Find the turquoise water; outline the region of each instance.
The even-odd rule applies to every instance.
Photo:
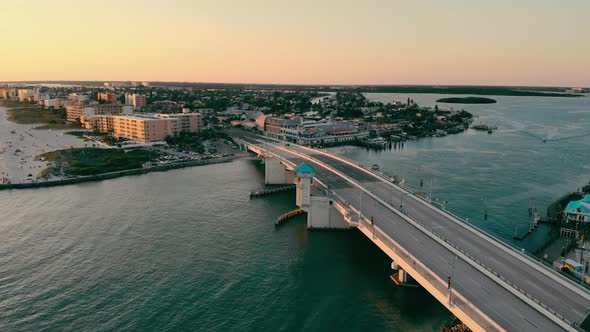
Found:
[[[364,236],[356,232],[308,232],[301,217],[275,229],[274,218],[294,206],[294,193],[286,193],[262,199],[249,200],[248,191],[261,187],[262,173],[252,160],[239,160],[232,163],[190,168],[64,187],[0,192],[0,331],[31,331],[46,330],[69,331],[139,331],[350,330],[432,331],[437,329],[451,315],[423,289],[396,288],[389,279],[389,259]]]
[[[516,241],[512,239],[516,227],[526,229],[529,222],[528,209],[532,204],[544,213],[550,203],[565,193],[574,191],[590,181],[590,97],[572,98],[506,97],[496,95],[497,104],[476,105],[438,104],[444,108],[464,109],[478,116],[474,122],[482,121],[500,127],[492,134],[470,130],[464,133],[440,138],[428,138],[407,142],[401,147],[388,151],[348,150],[342,154],[367,165],[378,164],[385,173],[401,175],[406,180],[406,184],[419,190],[421,178],[423,183],[422,191],[429,194],[431,177],[433,198],[448,202],[447,208],[486,230],[519,247],[533,250],[543,243],[545,228],[522,241]],[[369,99],[388,103],[393,99],[405,101],[409,97],[424,106],[434,106],[443,95],[427,94],[366,94]],[[488,221],[484,220],[484,212],[488,209]]]

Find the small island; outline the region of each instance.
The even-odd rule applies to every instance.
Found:
[[[489,98],[479,97],[449,97],[451,98],[446,98],[438,99],[437,102],[444,103],[470,104],[490,104],[497,103],[497,101],[493,99]]]

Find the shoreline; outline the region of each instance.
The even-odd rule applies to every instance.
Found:
[[[8,119],[10,107],[0,106],[0,182],[16,184],[17,183],[30,183],[38,178],[40,172],[48,166],[48,162],[35,159],[37,156],[50,151],[73,148],[83,148],[94,143],[66,134],[67,130],[33,129],[39,124],[22,124],[14,122]]]
[[[153,172],[164,172],[169,170],[208,165],[231,162],[243,157],[243,155],[236,155],[215,159],[192,161],[178,163],[165,165],[161,165],[147,168],[140,168],[92,175],[75,177],[36,182],[0,184],[0,190],[25,189],[34,189],[38,188],[62,186],[82,183],[108,180],[126,176],[141,175]]]

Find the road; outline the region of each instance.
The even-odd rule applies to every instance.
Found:
[[[581,324],[590,312],[590,295],[575,287],[568,287],[570,281],[558,275],[551,277],[553,272],[543,273],[537,269],[546,269],[532,263],[528,264],[517,258],[518,253],[498,247],[503,245],[483,237],[422,200],[411,195],[404,195],[403,208],[404,213],[444,237],[479,261],[492,269],[518,287],[569,320]],[[316,178],[328,185],[330,189],[356,208],[361,208],[364,215],[374,217],[375,225],[427,266],[445,281],[451,272],[450,262],[457,255],[434,240],[430,236],[411,224],[390,207],[399,206],[403,191],[389,183],[355,167],[327,155],[313,152],[292,144],[288,149],[314,158],[305,160],[316,168]],[[558,331],[564,329],[516,296],[508,289],[474,267],[472,263],[459,258],[454,264],[453,288],[501,326],[510,331]],[[381,203],[320,163],[324,163],[349,177],[385,200],[390,206]],[[266,144],[264,147],[296,164],[300,163],[305,159],[299,154],[293,154],[281,147]],[[554,278],[558,278],[561,282],[557,282]]]

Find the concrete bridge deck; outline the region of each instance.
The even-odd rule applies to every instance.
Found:
[[[580,325],[590,313],[590,293],[586,290],[503,243],[474,228],[403,189],[392,184],[389,180],[340,157],[296,145],[285,146],[275,142],[270,143],[251,137],[245,139],[251,147],[264,150],[290,164],[299,164],[304,161],[314,166],[316,170],[315,178],[327,187],[335,199],[365,216],[357,227],[392,257],[403,260],[404,268],[452,312],[474,329],[518,331],[547,331],[578,330],[571,325]],[[445,295],[448,277],[452,273],[453,301]],[[403,213],[398,209],[403,196]],[[370,216],[373,220],[373,226],[366,219]],[[451,261],[455,268],[451,273]]]

